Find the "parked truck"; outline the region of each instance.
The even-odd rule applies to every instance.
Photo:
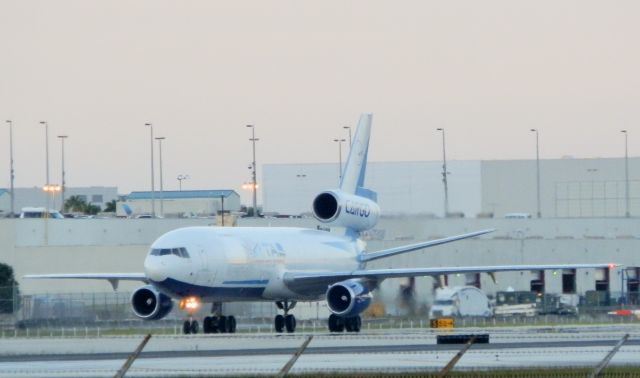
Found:
[[[485,293],[473,286],[461,286],[457,287],[445,287],[436,289],[434,303],[429,312],[429,316],[431,319],[443,317],[468,317],[472,316],[487,317],[492,316],[492,309],[488,298]]]

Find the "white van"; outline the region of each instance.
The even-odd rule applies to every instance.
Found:
[[[63,219],[64,217],[59,211],[52,209],[48,209],[48,213],[44,207],[25,207],[21,209],[21,213],[19,218],[46,218],[59,219]]]

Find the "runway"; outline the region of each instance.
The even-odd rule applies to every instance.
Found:
[[[512,367],[595,366],[627,332],[630,338],[611,361],[612,365],[640,365],[640,326],[610,326],[599,327],[547,327],[484,329],[477,328],[455,329],[454,333],[490,333],[490,344],[478,344],[473,346],[456,365],[456,369],[479,369]],[[255,374],[275,374],[310,334],[280,335],[265,333],[257,334],[167,336],[153,336],[146,348],[130,369],[127,376],[221,376]],[[291,373],[340,371],[345,372],[395,372],[438,371],[460,350],[461,345],[437,345],[436,338],[438,332],[424,329],[409,331],[383,331],[335,335],[327,333],[315,333],[312,342],[293,368]],[[75,338],[4,338],[0,343],[0,377],[98,377],[113,376],[142,339],[142,335],[122,337]]]

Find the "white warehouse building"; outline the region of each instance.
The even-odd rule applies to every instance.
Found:
[[[612,217],[625,216],[626,210],[625,191],[625,162],[623,158],[603,158],[583,159],[565,158],[561,159],[545,159],[540,161],[540,210],[542,217]],[[492,161],[451,161],[447,163],[449,212],[467,217],[490,216],[500,217],[512,213],[537,215],[537,181],[535,160],[496,160]],[[378,201],[384,215],[444,215],[444,192],[442,180],[442,161],[420,162],[370,162],[367,167],[366,186],[378,193]],[[339,168],[336,163],[317,164],[266,164],[263,168],[263,187],[264,211],[292,215],[308,213],[314,197],[321,191],[338,187]],[[640,215],[640,157],[629,158],[629,215]]]
[[[228,212],[238,212],[241,208],[239,194],[233,190],[188,190],[186,191],[157,191],[153,193],[149,191],[139,191],[133,192],[126,196],[124,201],[117,203],[116,212],[117,216],[121,217],[145,214],[151,214],[155,203],[155,208],[156,214],[169,217],[200,216],[212,216],[217,214],[221,211]]]

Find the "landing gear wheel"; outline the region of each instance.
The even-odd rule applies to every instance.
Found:
[[[283,331],[285,320],[283,315],[278,314],[278,315],[275,316],[274,323],[275,331],[278,333],[282,333]]]
[[[329,331],[332,332],[343,332],[345,327],[345,319],[338,316],[334,314],[329,315],[328,323]]]
[[[193,320],[190,324],[190,330],[192,334],[197,334],[199,330],[199,323],[195,320]]]
[[[354,318],[354,323],[353,332],[358,332],[358,334],[361,330],[362,321],[360,316],[359,315],[355,317]]]
[[[183,334],[190,334],[191,332],[191,325],[190,321],[186,320],[188,321],[184,321],[183,326]]]
[[[221,333],[225,333],[228,331],[228,327],[227,318],[226,316],[220,316],[218,322],[218,331]]]
[[[344,321],[345,328],[347,332],[360,332],[361,326],[361,320],[360,316],[355,316],[353,317],[345,318]]]
[[[203,332],[204,334],[208,334],[212,332],[212,328],[211,324],[212,322],[212,318],[208,316],[206,316],[203,320]]]
[[[284,320],[285,326],[287,333],[291,333],[295,332],[296,324],[296,320],[294,316],[290,314],[289,314],[285,316]]]
[[[345,328],[346,332],[353,332],[353,318],[345,318],[344,321]]]
[[[234,316],[229,316],[227,319],[228,328],[228,332],[231,333],[236,333],[236,320]]]

